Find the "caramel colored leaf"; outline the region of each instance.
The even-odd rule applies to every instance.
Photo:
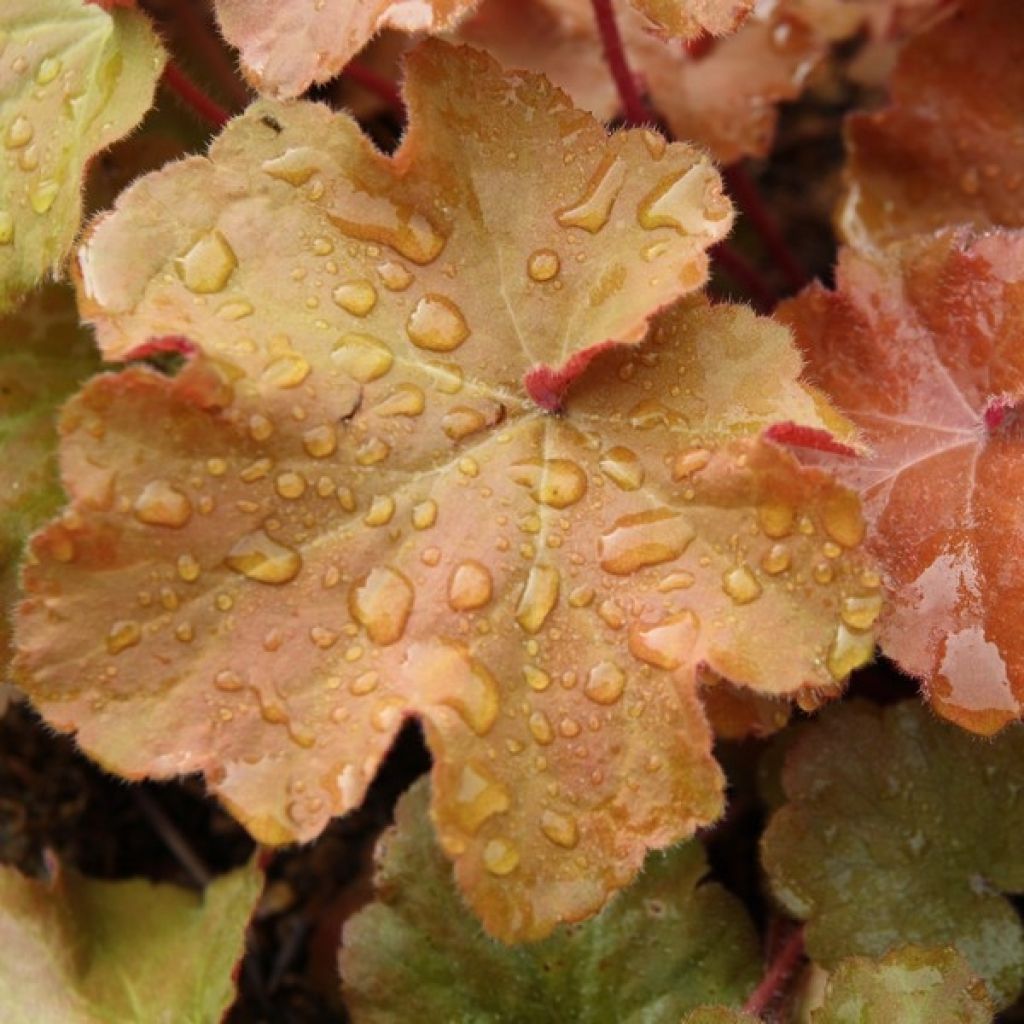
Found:
[[[68,286],[49,285],[32,294],[17,312],[0,319],[0,486],[0,602],[3,618],[0,622],[0,665],[5,675],[11,642],[6,618],[17,594],[17,565],[24,540],[58,511],[64,499],[58,480],[55,452],[57,439],[56,414],[61,403],[100,365],[89,331],[79,326],[74,294]]]
[[[708,148],[717,160],[728,163],[747,155],[767,153],[774,135],[777,103],[798,96],[808,74],[827,50],[827,41],[794,0],[783,0],[753,13],[734,35],[715,41],[708,53],[695,58],[677,43],[668,43],[650,32],[646,19],[623,0],[616,0],[616,14],[630,64],[642,77],[657,109],[677,138],[690,139]],[[521,0],[512,6],[503,0],[486,0],[476,15],[460,26],[459,37],[490,50],[507,66],[532,68],[547,75],[581,106],[608,120],[619,111],[620,100],[602,53],[589,0]]]
[[[1024,891],[1024,863],[1018,842],[1024,822],[1024,731],[1018,726],[987,742],[936,719],[915,701],[880,709],[860,702],[830,708],[804,729],[787,757],[782,780],[789,803],[774,814],[763,838],[762,857],[775,896],[788,912],[807,921],[805,936],[809,956],[829,969],[849,955],[881,956],[901,945],[954,946],[965,956],[1001,1006],[1013,1001],[1024,979],[1024,931],[1017,913],[1001,893]]]
[[[706,33],[716,36],[729,34],[735,30],[755,7],[755,0],[629,0],[632,5],[648,24],[664,35],[686,39]]]
[[[828,978],[823,1005],[810,1013],[811,1024],[969,1024],[991,1024],[993,1011],[984,983],[978,979],[965,959],[955,949],[906,946],[895,950],[879,960],[856,957],[842,960]]]
[[[356,1024],[406,1024],[412,1005],[425,1020],[491,1022],[528,1020],[536,1024],[678,1024],[681,1014],[704,1001],[741,1002],[757,980],[760,960],[756,935],[740,902],[717,883],[702,881],[708,870],[702,846],[693,841],[649,857],[637,882],[618,896],[596,917],[582,926],[561,928],[545,941],[524,947],[507,947],[482,940],[477,922],[462,904],[452,883],[450,867],[433,836],[428,811],[429,788],[421,781],[399,802],[396,825],[378,844],[377,901],[354,917],[345,927],[341,958],[344,997]]]
[[[28,879],[11,867],[0,866],[0,1000],[5,1024],[143,1024],[161,1020],[208,1024],[219,1021],[234,997],[233,970],[243,954],[245,930],[262,888],[262,875],[254,866],[244,867],[213,882],[201,897],[181,888],[142,881],[111,882],[91,880],[65,869],[50,883]]]
[[[724,217],[713,172],[686,147],[655,148],[643,132],[606,137],[536,78],[501,73],[476,55],[431,43],[412,60],[409,93],[415,122],[396,169],[359,141],[347,121],[310,106],[262,106],[230,127],[208,160],[192,160],[138,182],[82,250],[83,286],[108,354],[137,356],[155,336],[194,353],[175,380],[138,368],[95,380],[64,414],[63,469],[73,508],[36,538],[21,621],[21,674],[42,712],[111,769],[132,777],[200,771],[250,830],[267,843],[316,837],[330,817],[357,806],[406,716],[422,719],[434,758],[434,820],[463,890],[490,932],[507,939],[537,938],[594,912],[637,872],[648,849],[669,845],[720,814],[722,782],[696,687],[698,666],[768,695],[831,694],[874,649],[868,622],[843,623],[844,608],[877,600],[861,549],[863,526],[854,495],[759,437],[766,428],[793,422],[821,431],[828,411],[797,380],[802,364],[786,331],[742,308],[678,307],[661,315],[643,347],[606,343],[638,336],[653,309],[703,274],[703,247]],[[722,216],[708,227],[704,196]],[[591,362],[568,396],[565,384]]]
[[[881,630],[881,645],[908,673],[923,681],[937,711],[967,727],[987,734],[1020,716],[1024,690],[1024,641],[1019,612],[1024,605],[1024,526],[1019,499],[1024,490],[1024,448],[1019,411],[1024,395],[1024,357],[1020,343],[1024,312],[1024,235],[996,231],[981,237],[949,233],[913,240],[874,257],[846,250],[841,257],[835,294],[816,286],[783,306],[779,315],[792,326],[808,360],[809,373],[856,423],[875,455],[836,468],[863,497],[873,550],[882,564],[891,599]]]
[[[891,83],[891,105],[879,112],[854,114],[848,119],[847,138],[850,150],[847,190],[839,218],[840,230],[848,242],[863,248],[961,223],[977,226],[1024,227],[1021,189],[1024,185],[1024,133],[1020,128],[1020,112],[1024,99],[1024,5],[1004,0],[977,0],[905,45]]]
[[[135,10],[106,11],[83,0],[4,0],[0,21],[0,121],[4,158],[0,174],[0,312],[8,309],[45,274],[59,268],[78,231],[82,215],[82,178],[88,159],[134,128],[151,105],[155,85],[163,67],[164,53],[145,17]]]

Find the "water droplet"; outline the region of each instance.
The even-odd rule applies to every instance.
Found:
[[[202,236],[185,255],[175,260],[176,269],[186,287],[191,291],[198,294],[210,294],[220,292],[225,286],[237,266],[237,258],[231,246],[221,233],[214,229]]]
[[[273,540],[261,529],[241,537],[228,553],[225,562],[229,568],[254,581],[277,585],[287,583],[296,577],[302,565],[301,557],[297,552]]]
[[[107,651],[112,655],[116,655],[127,649],[140,643],[142,635],[140,626],[137,622],[130,620],[122,620],[114,623],[109,630],[106,640]]]
[[[769,538],[780,539],[789,536],[793,531],[796,517],[794,509],[788,505],[779,503],[760,505],[757,510],[757,517],[760,528]]]
[[[157,480],[149,483],[140,494],[133,506],[134,515],[141,522],[146,524],[177,528],[186,524],[192,516],[192,507],[188,497],[164,480]]]
[[[598,545],[599,563],[604,570],[615,575],[627,575],[646,567],[672,561],[683,553],[694,537],[694,530],[686,520],[668,509],[653,509],[627,515],[616,520],[611,529],[600,537]]]
[[[615,201],[625,182],[627,169],[624,161],[617,156],[609,155],[602,160],[581,197],[575,203],[556,214],[557,222],[564,227],[577,227],[592,233],[600,231],[609,220]]]
[[[789,569],[791,562],[791,555],[787,546],[777,542],[764,555],[761,562],[762,569],[769,575],[777,575]]]
[[[753,602],[763,593],[761,585],[749,567],[745,565],[741,565],[724,572],[722,579],[722,587],[726,594],[738,605],[743,605]]]
[[[681,174],[666,178],[643,199],[638,209],[638,220],[643,227],[650,230],[660,227],[671,227],[684,234],[718,233],[717,225],[729,215],[730,205],[721,192],[720,180],[712,167],[707,162],[699,162]]]
[[[339,638],[339,633],[321,626],[313,626],[309,632],[310,638],[314,645],[321,649],[326,650],[334,646]]]
[[[485,868],[492,874],[499,877],[506,876],[516,869],[520,860],[519,850],[507,839],[496,837],[488,841],[483,852],[483,860]]]
[[[641,430],[648,430],[661,427],[674,427],[685,423],[685,418],[655,398],[647,398],[636,403],[627,413],[627,421],[631,427]]]
[[[381,647],[396,643],[403,634],[413,607],[415,593],[412,584],[402,573],[390,567],[375,567],[351,588],[349,595],[349,609],[354,619],[362,625],[373,642]]]
[[[355,696],[363,696],[372,692],[378,687],[380,679],[378,672],[372,670],[363,673],[350,682],[349,687],[350,692]]]
[[[409,207],[397,205],[382,197],[376,197],[364,192],[361,196],[361,205],[364,210],[372,209],[377,215],[373,223],[351,220],[336,211],[328,211],[327,218],[347,235],[361,240],[385,244],[416,264],[425,265],[436,259],[443,249],[446,241],[425,216]]]
[[[428,499],[415,505],[412,510],[412,520],[414,528],[418,530],[423,530],[431,528],[435,524],[437,517],[438,507],[435,501],[431,499]]]
[[[826,501],[822,513],[822,517],[826,533],[836,542],[847,548],[853,548],[862,542],[865,532],[865,526],[857,496],[851,491],[841,491]]]
[[[371,726],[377,731],[386,734],[393,734],[397,729],[402,717],[402,712],[405,706],[404,702],[399,698],[391,696],[380,700],[373,710],[370,717]]]
[[[560,814],[550,810],[546,810],[541,814],[540,827],[541,831],[551,842],[565,849],[574,849],[579,841],[578,827],[576,821],[572,816]]]
[[[62,63],[59,58],[47,57],[40,62],[36,75],[36,82],[40,85],[47,85],[56,79],[62,69]]]
[[[469,337],[470,331],[463,315],[458,306],[448,298],[437,294],[427,294],[416,304],[407,321],[406,328],[410,340],[421,349],[437,352],[450,352],[457,348]]]
[[[587,476],[577,463],[567,459],[556,458],[547,460],[533,459],[514,464],[511,468],[510,475],[517,484],[530,488],[532,496],[540,503],[556,509],[564,509],[578,502],[585,495],[587,488]]]
[[[554,730],[547,715],[543,711],[537,710],[531,713],[528,719],[528,728],[534,740],[540,745],[545,746],[551,744],[555,737]]]
[[[560,267],[560,260],[556,252],[550,249],[538,249],[531,253],[527,262],[528,275],[536,282],[545,282],[551,280],[558,274]]]
[[[360,383],[368,383],[381,377],[389,371],[394,361],[393,353],[384,342],[370,335],[358,333],[347,333],[340,338],[331,355],[331,360],[353,379]]]
[[[250,417],[248,426],[250,435],[253,440],[260,442],[264,441],[270,438],[274,431],[273,423],[265,416],[261,414],[255,414]]]
[[[261,381],[268,386],[283,389],[290,389],[295,388],[302,384],[311,371],[310,366],[306,360],[297,354],[290,354],[272,360],[266,367],[261,375]]]
[[[355,461],[362,466],[369,466],[376,465],[383,461],[389,456],[391,449],[389,445],[378,437],[368,437],[355,451]]]
[[[488,425],[488,421],[484,414],[478,410],[467,406],[457,406],[446,412],[442,419],[442,429],[449,438],[458,441],[483,429]]]
[[[30,121],[23,115],[17,115],[10,123],[5,134],[5,145],[10,149],[20,148],[28,144],[34,135],[34,130]]]
[[[314,458],[324,458],[333,454],[337,446],[337,439],[336,432],[333,426],[329,424],[324,424],[307,430],[302,437],[303,445],[307,453]]]
[[[524,678],[528,686],[536,692],[542,692],[550,686],[551,680],[549,674],[531,665],[526,665],[523,669]]]
[[[290,471],[279,474],[275,482],[275,488],[279,496],[288,500],[294,500],[300,498],[305,492],[307,485],[305,478],[300,474]]]
[[[659,581],[657,585],[657,591],[664,593],[688,589],[693,586],[695,579],[692,573],[685,571],[681,571],[668,574]]]
[[[675,481],[680,481],[704,469],[711,462],[711,452],[703,448],[696,448],[679,453],[674,457],[672,465],[672,476]]]
[[[394,499],[388,495],[377,495],[372,498],[370,507],[363,521],[367,525],[376,527],[388,524],[394,515],[395,507]]]
[[[654,624],[637,624],[631,629],[629,637],[629,651],[638,659],[662,669],[673,670],[691,661],[700,630],[700,620],[691,610],[686,610],[669,616]]]
[[[461,769],[457,786],[453,794],[453,811],[456,821],[463,830],[471,834],[477,833],[485,821],[499,814],[505,813],[510,808],[510,799],[507,790],[482,767],[472,763],[465,763]]]
[[[13,217],[8,211],[4,210],[0,212],[0,245],[8,245],[13,242],[15,233],[15,226]]]
[[[843,599],[841,606],[841,617],[844,623],[854,629],[865,630],[872,628],[882,609],[882,598],[880,594],[861,596],[849,596]]]
[[[596,703],[604,705],[612,705],[620,699],[624,689],[626,678],[621,668],[612,661],[603,660],[589,670],[584,687],[584,693],[588,698]]]
[[[385,287],[393,291],[404,291],[412,282],[413,278],[410,272],[398,262],[385,262],[377,266],[377,271]]]
[[[260,167],[265,173],[294,187],[298,187],[308,182],[318,169],[320,156],[317,150],[309,147],[288,148],[281,156],[264,161]]]
[[[874,639],[870,633],[858,633],[850,630],[843,622],[838,627],[828,652],[826,661],[829,672],[837,681],[841,681],[851,673],[869,662],[874,654]]]
[[[420,387],[412,383],[401,383],[387,396],[375,406],[374,411],[377,415],[386,418],[398,416],[405,416],[412,417],[420,415],[425,407],[425,395]]]
[[[42,179],[30,188],[29,195],[30,205],[36,214],[43,215],[51,209],[59,193],[59,186],[57,182],[51,179]]]
[[[537,634],[557,603],[560,585],[559,571],[552,566],[533,566],[530,571],[516,610],[516,620],[525,631],[531,634]]]
[[[491,575],[487,568],[477,561],[467,560],[457,566],[450,577],[448,589],[448,601],[454,611],[464,611],[480,608],[491,600],[493,585]]]
[[[834,577],[834,573],[831,565],[827,562],[822,561],[815,564],[812,570],[812,575],[816,582],[822,585],[826,585],[832,582]]]
[[[365,317],[372,311],[378,300],[377,292],[372,283],[366,280],[358,280],[343,283],[336,287],[332,293],[333,300],[340,308],[353,315],[360,317]]]
[[[217,310],[218,317],[227,321],[237,321],[251,315],[254,311],[253,306],[247,300],[230,300],[221,305]]]
[[[199,577],[201,570],[200,566],[196,559],[190,554],[185,553],[177,558],[177,571],[180,578],[186,582],[195,582]]]
[[[618,446],[607,451],[601,458],[599,464],[601,471],[623,490],[628,491],[636,490],[642,485],[645,475],[643,466],[636,454],[631,450],[625,447]]]

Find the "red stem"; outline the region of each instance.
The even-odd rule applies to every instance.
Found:
[[[202,118],[218,128],[223,127],[230,118],[228,112],[212,99],[187,76],[175,62],[169,60],[163,73],[163,80],[167,87],[173,92],[189,107]]]
[[[775,219],[765,204],[753,179],[741,164],[737,163],[724,168],[723,174],[729,191],[760,237],[773,261],[777,264],[791,290],[799,292],[810,280],[804,269],[789,247]]]
[[[405,120],[406,112],[404,101],[400,92],[393,82],[356,61],[350,61],[344,70],[343,76],[374,94],[390,107],[401,121]]]
[[[592,0],[592,5],[606,60],[618,91],[625,118],[631,125],[641,125],[653,121],[652,115],[639,90],[627,58],[611,0]]]
[[[792,933],[776,955],[758,986],[748,998],[743,1008],[744,1012],[756,1015],[761,1015],[780,993],[785,982],[796,966],[803,954],[803,928],[798,926]]]
[[[766,281],[755,267],[743,256],[725,242],[721,242],[712,249],[712,256],[715,263],[733,279],[748,295],[754,308],[761,314],[770,314],[776,303],[776,296]]]

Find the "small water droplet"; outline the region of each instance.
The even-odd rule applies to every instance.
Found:
[[[218,230],[213,229],[197,240],[185,255],[175,260],[175,267],[185,286],[191,291],[198,294],[210,294],[220,292],[225,286],[238,264],[234,251],[226,239]]]
[[[399,416],[413,417],[418,416],[422,413],[425,407],[425,396],[423,390],[414,383],[399,383],[393,391],[373,408],[376,415],[387,418]]]
[[[353,585],[349,594],[349,609],[354,619],[362,625],[373,642],[381,647],[395,643],[402,637],[412,610],[415,594],[412,584],[402,573],[390,567],[385,566],[375,568]]]
[[[453,810],[455,819],[461,828],[470,834],[476,834],[485,821],[495,816],[506,812],[511,806],[508,791],[482,767],[469,761],[462,766],[453,796]]]
[[[531,634],[538,633],[557,603],[560,586],[560,577],[557,569],[550,566],[535,566],[531,568],[516,610],[516,620],[525,631]]]
[[[724,572],[722,579],[722,588],[735,604],[740,605],[748,604],[756,600],[762,593],[762,587],[749,567],[745,565],[740,565]]]
[[[51,179],[41,179],[30,188],[29,193],[30,205],[36,214],[43,215],[51,209],[59,193],[59,186],[57,182]]]
[[[484,414],[478,410],[467,406],[457,406],[446,412],[442,419],[442,428],[445,434],[450,438],[457,441],[480,431],[488,425],[488,421]]]
[[[409,338],[418,347],[433,352],[450,352],[457,348],[469,337],[470,331],[460,308],[448,298],[438,294],[427,294],[416,304],[407,321],[406,328]]]
[[[377,292],[372,283],[366,280],[356,280],[338,285],[332,293],[333,300],[340,308],[353,315],[360,317],[366,317],[377,304],[378,297]]]
[[[621,668],[612,661],[604,660],[591,668],[583,688],[585,696],[596,703],[604,705],[611,705],[617,702],[621,697],[624,689],[626,678]]]
[[[296,354],[289,354],[272,360],[266,367],[261,375],[261,381],[268,386],[283,389],[294,389],[303,383],[311,371],[309,363],[303,358]]]
[[[184,526],[192,516],[192,507],[188,497],[165,480],[157,480],[149,483],[140,494],[133,506],[134,515],[142,523],[174,528]]]
[[[535,281],[543,283],[550,280],[557,276],[560,268],[560,260],[556,252],[551,249],[538,249],[531,253],[527,262],[528,275]]]
[[[413,507],[411,516],[414,528],[418,530],[425,530],[431,528],[435,523],[437,518],[438,508],[437,503],[431,499],[427,499]]]
[[[34,127],[25,115],[17,115],[9,124],[4,137],[6,148],[13,149],[23,147],[30,142],[34,134]]]
[[[62,69],[62,63],[59,58],[51,57],[46,57],[40,63],[36,75],[36,82],[40,85],[47,85],[56,79]]]
[[[393,353],[383,341],[368,334],[356,333],[347,333],[340,338],[331,354],[332,361],[358,383],[368,383],[385,375],[392,367],[394,360]]]
[[[630,653],[642,661],[662,669],[674,670],[690,662],[700,632],[700,621],[696,615],[688,609],[669,616],[654,624],[637,624],[631,628],[628,641]]]
[[[374,436],[366,439],[355,451],[355,461],[362,466],[369,466],[376,465],[385,460],[390,455],[391,449],[389,445],[379,438]]]
[[[287,500],[295,500],[301,497],[305,492],[307,485],[305,478],[297,473],[289,471],[278,475],[275,482],[275,489],[279,496]]]
[[[400,263],[389,261],[378,265],[377,271],[385,287],[393,291],[402,291],[409,287],[413,279],[412,274]]]
[[[608,223],[615,202],[625,182],[627,169],[625,162],[617,156],[608,155],[601,162],[586,187],[582,196],[574,203],[556,214],[557,222],[564,227],[576,227],[596,234]]]
[[[264,161],[260,166],[264,173],[293,186],[298,187],[308,182],[318,169],[320,156],[317,150],[309,147],[288,148],[281,156]]]
[[[515,870],[520,860],[520,855],[516,846],[507,839],[496,837],[488,841],[483,852],[483,860],[485,868],[493,875],[500,877],[506,876]]]
[[[186,553],[178,557],[177,562],[177,571],[180,578],[186,582],[195,582],[199,577],[201,570],[199,563],[191,554]]]
[[[882,609],[882,598],[880,594],[872,594],[863,596],[849,596],[843,599],[841,606],[841,615],[843,622],[855,630],[866,630],[872,628]]]
[[[610,530],[600,537],[598,545],[599,563],[604,570],[615,575],[628,575],[642,568],[671,561],[683,554],[695,535],[693,529],[685,519],[668,509],[652,509],[624,516],[615,521]]]
[[[490,601],[493,590],[492,577],[487,568],[477,561],[467,560],[457,566],[450,577],[448,589],[448,601],[454,611],[465,611],[480,608]]]
[[[554,730],[547,715],[543,711],[537,710],[531,713],[528,719],[528,727],[532,737],[540,745],[545,746],[551,744],[555,737]]]
[[[261,529],[241,537],[232,548],[224,560],[229,568],[254,581],[277,585],[287,583],[296,577],[302,565],[301,557],[297,552],[273,540]]]
[[[355,696],[364,696],[376,690],[379,684],[380,678],[378,672],[371,670],[361,674],[351,681],[349,688],[350,692]]]
[[[565,849],[571,849],[575,848],[579,840],[578,826],[575,818],[546,809],[541,815],[540,824],[541,831],[551,842]]]
[[[599,467],[604,474],[623,490],[628,491],[636,490],[643,484],[645,473],[643,466],[638,457],[633,451],[625,447],[617,446],[607,451],[601,458],[599,462]]]
[[[557,458],[543,460],[539,459],[527,460],[513,465],[510,470],[511,477],[517,484],[529,488],[534,499],[540,503],[556,509],[564,509],[580,501],[587,491],[587,477],[583,469],[572,460]]]
[[[405,704],[399,697],[386,697],[378,702],[371,713],[370,719],[371,725],[376,731],[386,734],[391,734],[396,731],[402,718],[402,714]]]
[[[761,562],[762,569],[769,575],[777,575],[789,569],[791,562],[791,554],[787,546],[776,542],[764,555]]]
[[[526,665],[523,669],[524,678],[528,686],[536,692],[542,692],[550,686],[551,680],[550,676],[546,672],[531,665]]]
[[[123,620],[115,622],[111,627],[106,638],[106,645],[108,652],[112,655],[116,655],[131,647],[135,646],[140,643],[142,636],[141,628],[138,623],[132,620]]]

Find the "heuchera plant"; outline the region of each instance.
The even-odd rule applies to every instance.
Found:
[[[1010,1020],[1024,982],[1024,932],[1012,897],[1023,892],[1024,338],[1024,7],[1015,0],[523,0],[7,0],[0,12],[0,515],[3,685],[0,736],[70,734],[81,753],[126,781],[190,779],[207,796],[212,841],[240,825],[260,849],[214,880],[177,824],[142,790],[145,815],[204,893],[188,893],[137,857],[104,881],[77,872],[74,842],[1,840],[0,965],[0,1022],[288,1020],[833,1024]],[[803,98],[784,118],[847,144],[841,181],[773,153],[781,101]],[[306,902],[290,932],[265,925],[287,910],[295,864],[326,874],[340,833],[351,883],[334,903]],[[820,234],[834,206],[838,248],[824,261],[792,241],[758,185],[782,178]],[[0,750],[0,808],[36,801],[25,762]],[[322,1015],[278,1000],[283,977],[305,955]]]

